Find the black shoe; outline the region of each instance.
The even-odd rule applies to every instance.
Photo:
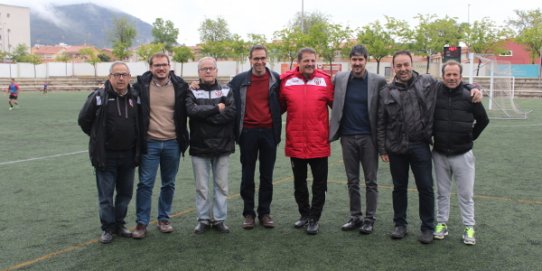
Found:
[[[428,244],[432,243],[433,239],[433,231],[429,230],[424,230],[426,231],[422,231],[421,234],[418,239],[422,244]]]
[[[125,225],[120,225],[122,226],[118,226],[115,232],[115,234],[117,234],[119,236],[130,238],[132,237],[132,233],[131,231],[127,229]]]
[[[201,234],[205,232],[210,226],[208,221],[199,221],[195,228],[194,229],[194,233],[197,234]]]
[[[396,226],[391,234],[391,238],[394,239],[401,239],[405,237],[407,233],[407,229],[406,226]]]
[[[220,233],[229,233],[230,231],[229,227],[222,221],[221,222],[217,222],[217,223],[213,225],[215,229],[216,228]]]
[[[111,231],[103,231],[100,237],[99,241],[103,244],[107,244],[111,243],[113,238],[112,233]]]
[[[341,230],[346,231],[354,230],[355,229],[359,228],[362,223],[362,220],[357,217],[351,217],[348,221],[348,222],[343,225],[342,224]]]
[[[368,220],[364,220],[364,221],[360,228],[359,229],[360,234],[371,234],[373,232],[374,228],[374,221]]]
[[[299,220],[294,223],[294,227],[297,228],[301,228],[305,226],[309,223],[309,219],[306,217],[301,217]]]
[[[307,230],[306,228],[306,233],[310,235],[316,235],[318,233],[319,229],[319,224],[317,220],[310,219],[308,225]]]

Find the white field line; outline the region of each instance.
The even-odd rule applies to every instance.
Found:
[[[491,124],[487,127],[503,128],[507,128],[524,127],[541,127],[542,125],[542,123],[537,123],[539,124],[534,123],[532,124],[513,124],[509,125],[503,124],[497,124],[491,125]],[[508,119],[507,121],[509,121]]]
[[[0,166],[13,164],[27,162],[38,160],[42,160],[52,158],[54,158],[66,156],[79,154],[89,152],[86,150],[82,151],[79,151],[67,153],[57,154],[40,157],[38,157],[26,159],[11,161],[4,162],[0,162]]]

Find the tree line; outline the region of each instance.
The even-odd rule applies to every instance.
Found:
[[[515,18],[506,21],[504,25],[499,25],[487,16],[471,23],[460,22],[454,17],[439,17],[433,14],[419,14],[414,17],[417,23],[411,26],[407,21],[387,16],[381,21],[377,20],[362,27],[354,29],[347,26],[333,23],[330,17],[319,12],[308,13],[303,16],[298,12],[285,28],[275,31],[270,40],[265,35],[254,33],[243,39],[239,34],[231,33],[227,21],[222,18],[204,20],[199,27],[200,39],[199,49],[201,55],[213,56],[218,59],[233,59],[240,63],[248,57],[249,48],[255,44],[267,45],[270,61],[288,61],[292,65],[300,48],[313,47],[324,61],[331,64],[337,57],[347,56],[350,49],[354,44],[363,44],[368,48],[370,55],[377,63],[377,73],[380,67],[380,61],[398,50],[411,50],[414,54],[426,57],[428,65],[434,54],[442,51],[444,45],[457,46],[462,42],[468,47],[470,52],[478,54],[498,54],[504,50],[504,41],[512,39],[525,46],[530,51],[532,64],[541,57],[542,45],[542,9],[533,10],[514,10]],[[173,61],[183,63],[194,60],[195,56],[191,48],[177,43],[180,31],[171,21],[157,18],[153,24],[152,30],[153,42],[138,47],[134,52],[140,60],[146,60],[153,54],[160,51],[171,53]],[[117,59],[124,60],[130,57],[134,39],[137,33],[135,26],[123,17],[114,20],[114,25],[109,36],[113,43],[112,53]],[[18,45],[10,56],[16,62],[42,63],[40,58],[28,53],[26,45]],[[94,64],[101,61],[110,61],[107,55],[90,50],[83,50],[79,53],[86,56],[87,62]],[[66,57],[61,55],[57,60],[67,62]],[[0,52],[3,59],[8,53]]]

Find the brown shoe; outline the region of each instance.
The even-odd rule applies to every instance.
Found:
[[[174,230],[170,222],[168,221],[162,220],[164,221],[158,221],[158,222],[157,226],[160,232],[165,233],[170,233],[174,231]]]
[[[242,225],[242,228],[248,230],[253,229],[255,225],[255,220],[254,216],[250,215],[246,215]]]
[[[132,238],[137,239],[141,239],[145,238],[146,232],[146,225],[140,224],[138,223],[135,229],[132,233]]]
[[[263,215],[260,219],[260,224],[266,228],[274,228],[275,226],[274,222],[270,216],[269,214],[265,214],[267,215]]]

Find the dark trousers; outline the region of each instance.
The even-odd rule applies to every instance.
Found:
[[[328,161],[327,157],[322,158],[304,159],[300,159],[291,157],[291,164],[294,176],[294,194],[298,209],[302,217],[308,217],[317,221],[319,220],[324,206],[327,189]],[[313,177],[312,190],[313,197],[312,200],[312,206],[309,202],[309,193],[307,185],[307,165],[310,165]]]
[[[255,192],[255,180],[254,182],[256,162],[259,159],[259,167],[260,179],[257,214],[261,218],[263,215],[270,214],[270,206],[272,201],[273,189],[273,171],[276,158],[276,152],[277,148],[275,142],[272,128],[244,128],[240,137],[239,143],[240,151],[240,158],[242,166],[242,176],[240,188],[240,193],[244,203],[243,216],[250,215],[255,217],[256,214],[254,210],[255,204],[254,196]]]
[[[125,224],[125,219],[127,212],[128,206],[133,194],[134,175],[135,171],[132,152],[107,152],[107,158],[106,167],[103,169],[95,168],[99,205],[99,213],[102,231],[114,231],[119,227]],[[114,198],[115,190],[116,194]]]
[[[370,135],[355,135],[351,136],[342,136],[340,140],[342,149],[343,160],[347,177],[347,183],[350,202],[350,213],[351,217],[362,218],[360,192],[360,162],[363,169],[365,184],[366,210],[365,219],[374,221],[377,207],[378,193],[377,180],[378,156],[376,148]]]
[[[409,165],[413,173],[418,191],[419,201],[419,216],[422,222],[421,227],[421,231],[434,230],[434,206],[435,202],[433,188],[432,166],[431,153],[428,143],[411,143],[406,154],[389,153],[390,165],[390,169],[394,184],[393,195],[394,221],[396,226],[406,226],[407,196]]]

